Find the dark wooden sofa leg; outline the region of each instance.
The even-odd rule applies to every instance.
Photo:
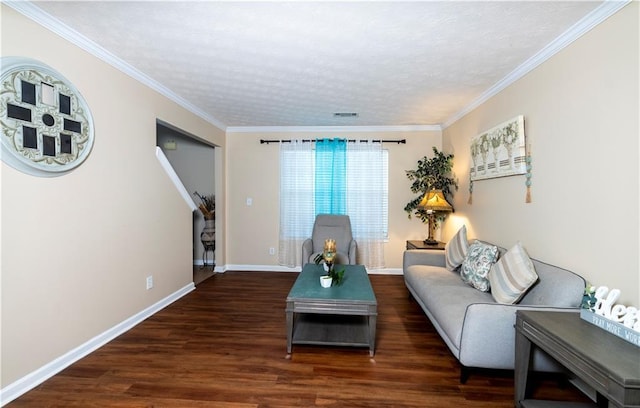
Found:
[[[461,384],[465,384],[467,381],[471,373],[471,368],[464,366],[461,365],[460,376],[460,382]]]

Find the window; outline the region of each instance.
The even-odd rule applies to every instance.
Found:
[[[372,268],[384,267],[383,246],[384,241],[388,236],[388,150],[383,150],[380,143],[368,142],[348,143],[346,153],[346,214],[350,216],[354,237],[358,244],[358,261]],[[301,250],[302,242],[311,235],[316,213],[315,196],[315,151],[312,143],[305,143],[301,141],[293,141],[289,143],[282,143],[280,153],[280,230],[279,263],[293,267],[301,264]]]

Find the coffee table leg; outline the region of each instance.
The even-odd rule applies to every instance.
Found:
[[[377,320],[377,316],[375,315],[371,315],[368,317],[369,333],[369,342],[370,346],[369,353],[371,357],[373,357],[375,353],[376,328]]]
[[[289,355],[292,351],[292,345],[293,323],[293,310],[292,312],[293,305],[287,304],[286,317],[287,342],[287,352]]]

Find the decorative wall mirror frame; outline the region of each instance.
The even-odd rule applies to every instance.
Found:
[[[31,175],[46,177],[63,175],[80,165],[90,154],[94,141],[94,124],[88,105],[74,85],[54,69],[41,62],[28,58],[11,56],[1,58],[0,93],[0,121],[2,126],[1,143],[2,161],[18,170]]]

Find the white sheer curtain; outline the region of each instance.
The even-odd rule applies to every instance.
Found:
[[[347,144],[346,177],[346,212],[350,217],[353,234],[358,246],[357,258],[359,263],[371,269],[384,268],[384,242],[388,234],[388,153],[379,142],[351,142]],[[315,155],[313,143],[296,140],[289,142],[280,142],[280,221],[278,263],[292,268],[302,264],[301,255],[302,242],[311,235],[316,214],[314,185],[315,175]]]
[[[313,224],[315,218],[314,203],[314,157],[313,144],[294,139],[292,142],[280,142],[280,220],[278,261],[280,265],[294,267],[301,264],[301,256],[302,242],[311,236]]]
[[[378,142],[358,142],[347,144],[347,213],[350,217],[354,238],[357,242],[357,255],[358,263],[364,264],[367,268],[381,268],[385,267],[384,254],[384,241],[388,234],[388,152],[382,149],[382,144]]]

